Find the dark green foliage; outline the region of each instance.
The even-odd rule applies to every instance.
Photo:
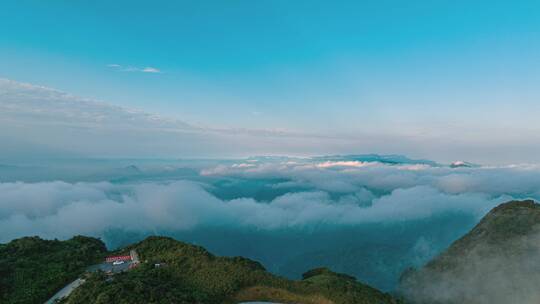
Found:
[[[99,261],[106,251],[105,245],[99,239],[77,236],[67,241],[49,240],[43,240],[38,237],[25,237],[0,246],[0,303],[6,304],[25,303],[43,303],[57,291],[76,278],[82,273],[86,267]]]
[[[375,304],[396,303],[390,296],[358,282],[352,277],[334,273],[327,269],[314,271],[303,281],[292,281],[270,274],[258,263],[241,257],[227,258],[214,256],[203,248],[187,244],[163,237],[151,237],[126,249],[136,248],[143,261],[140,266],[126,273],[115,275],[109,278],[102,274],[92,274],[85,284],[75,290],[71,296],[63,302],[67,304],[84,303],[94,304],[111,303],[128,303],[133,304],[146,303],[233,303],[246,298],[238,298],[239,293],[256,287],[265,294],[264,298],[250,298],[250,300],[271,300],[283,302],[298,302],[292,299],[319,299],[310,303],[371,303]],[[279,296],[270,296],[266,290],[278,291]],[[247,292],[243,294],[249,297],[252,293]],[[157,262],[161,267],[154,267]]]
[[[320,267],[322,268],[316,268],[304,273],[301,277],[305,280],[319,275],[332,275],[340,277],[345,280],[351,280],[356,281],[356,279],[352,276],[345,274],[340,274],[332,272],[331,270],[325,267]]]
[[[455,267],[461,263],[464,256],[475,250],[480,256],[486,256],[492,253],[492,247],[509,255],[519,253],[524,250],[523,246],[528,244],[525,242],[520,242],[520,246],[516,246],[512,241],[527,236],[538,228],[540,221],[540,205],[531,200],[525,200],[523,201],[512,201],[501,204],[493,209],[468,233],[461,238],[457,240],[446,250],[427,264],[426,268],[431,270],[442,271]]]
[[[170,268],[155,268],[148,264],[143,264],[138,269],[128,272],[115,275],[114,278],[108,278],[104,273],[94,273],[89,276],[83,286],[76,290],[74,294],[69,299],[63,302],[74,303],[94,303],[105,304],[114,303],[118,304],[155,303],[203,303],[207,301],[206,295],[183,284]]]
[[[303,292],[309,292],[314,293],[318,292],[335,303],[377,304],[390,303],[399,303],[389,295],[381,292],[367,285],[357,282],[355,278],[345,274],[335,273],[326,268],[317,268],[303,274],[304,280],[300,282],[300,287]]]

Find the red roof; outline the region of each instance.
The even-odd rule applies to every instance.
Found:
[[[123,261],[129,261],[131,260],[131,256],[129,255],[125,255],[127,256],[114,256],[106,257],[106,262]]]

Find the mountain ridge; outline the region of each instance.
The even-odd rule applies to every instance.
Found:
[[[232,303],[246,301],[268,301],[288,303],[319,303],[323,304],[334,303],[398,303],[391,296],[359,282],[353,277],[335,273],[326,268],[311,270],[302,281],[293,281],[271,274],[259,263],[243,257],[220,257],[212,254],[202,247],[181,242],[168,237],[158,237],[154,236],[122,249],[125,250],[136,249],[145,262],[138,267],[128,272],[114,275],[111,282],[103,273],[90,274],[85,284],[78,288],[63,303],[69,304],[82,303],[194,303]]]
[[[447,249],[418,270],[411,269],[402,274],[400,290],[411,303],[426,303],[446,304],[489,303],[496,304],[510,303],[531,304],[540,302],[540,293],[534,286],[540,285],[540,205],[532,200],[506,202],[492,209],[472,230],[456,241]]]

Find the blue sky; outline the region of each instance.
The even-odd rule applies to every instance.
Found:
[[[532,144],[534,140],[520,137],[540,130],[535,114],[540,112],[540,2],[534,1],[146,1],[3,1],[0,13],[0,77],[54,88],[79,96],[177,118],[196,125],[221,128],[272,129],[347,135],[424,136],[423,144],[431,145],[429,150],[412,152],[424,157],[443,158],[437,154],[446,148],[437,144],[442,140],[459,141],[464,134],[484,148],[503,146],[513,151]],[[375,146],[373,150],[401,153],[398,146]],[[501,141],[499,129],[506,132],[507,141]]]

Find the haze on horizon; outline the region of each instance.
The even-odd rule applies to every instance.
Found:
[[[17,159],[46,158],[117,158],[242,157],[252,155],[402,154],[411,157],[447,162],[463,160],[486,164],[540,162],[540,102],[540,3],[536,1],[340,1],[331,3],[323,1],[197,1],[160,1],[149,2],[115,1],[70,2],[4,1],[0,16],[0,159],[4,163]]]

